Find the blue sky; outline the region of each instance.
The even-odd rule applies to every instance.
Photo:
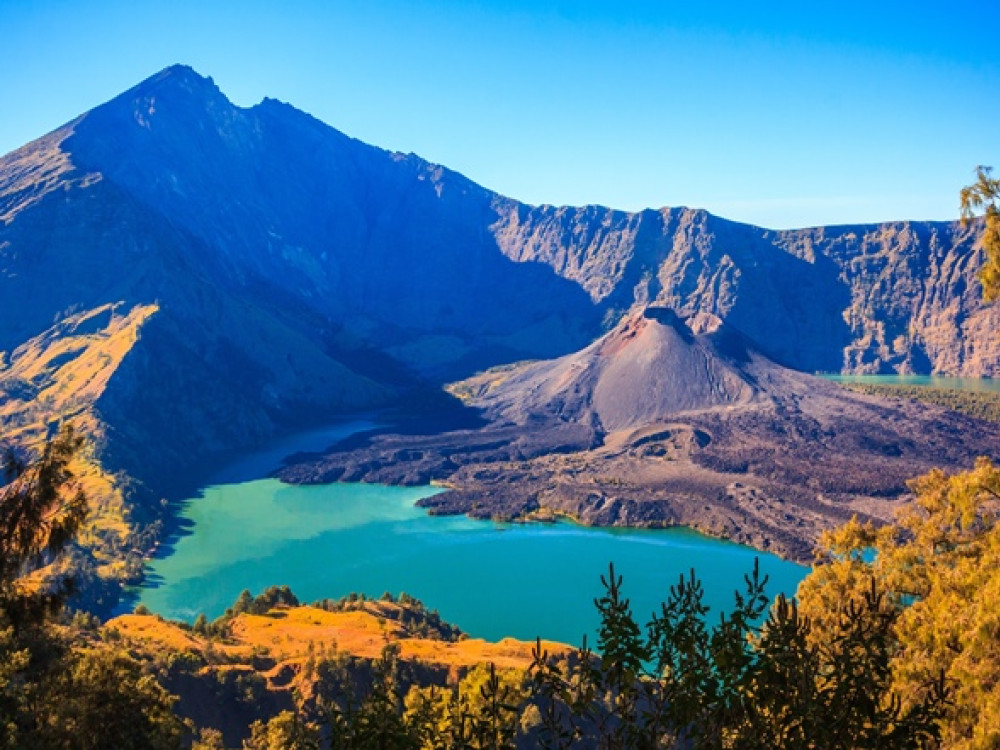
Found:
[[[234,102],[248,107],[267,95],[289,102],[356,138],[442,163],[499,192],[531,203],[600,204],[627,209],[682,205],[703,207],[726,217],[776,228],[905,219],[951,219],[957,215],[957,190],[972,179],[975,164],[1000,164],[1000,2],[816,2],[774,3],[720,2],[575,2],[380,0],[347,3],[298,0],[279,2],[0,0],[0,154],[12,150],[177,61],[213,78]]]

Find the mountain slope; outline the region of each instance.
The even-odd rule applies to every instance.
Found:
[[[628,317],[609,333],[581,351],[556,360],[531,364],[512,372],[499,385],[495,381],[477,391],[476,403],[489,413],[520,423],[542,415],[570,422],[591,424],[601,435],[641,427],[665,416],[680,412],[746,404],[760,397],[753,378],[739,368],[749,357],[743,342],[716,318],[701,314],[692,322],[703,335],[696,336],[694,330],[667,308],[647,307],[641,315]],[[468,393],[475,378],[463,387]]]
[[[630,316],[587,348],[560,358],[492,370],[451,386],[452,391],[480,410],[486,423],[482,428],[419,434],[395,434],[390,430],[283,470],[284,479],[301,482],[349,481],[440,482],[450,489],[420,502],[434,511],[504,519],[545,518],[564,514],[588,524],[641,526],[686,525],[808,562],[820,534],[856,516],[889,522],[909,479],[934,468],[959,469],[977,455],[999,455],[1000,427],[935,407],[869,397],[842,389],[834,383],[785,368],[760,353],[749,340],[706,312],[684,319],[668,308],[651,307]]]
[[[485,228],[495,219],[489,192],[454,173],[411,156],[388,153],[349,138],[289,106],[269,99],[247,110],[232,106],[211,82],[184,68],[171,68],[80,120],[69,143],[76,164],[96,171],[212,249],[210,253],[190,259],[216,282],[241,291],[265,286],[330,319],[360,316],[379,326],[460,337],[514,336],[551,316],[564,320],[570,342],[578,344],[588,337],[587,320],[595,318],[585,294],[540,264],[514,264],[500,252]]]
[[[185,68],[175,66],[46,137],[0,160],[0,298],[8,314],[0,318],[0,351],[12,349],[66,315],[114,304],[156,304],[160,311],[103,391],[99,409],[123,440],[106,451],[114,466],[151,479],[160,493],[179,465],[197,465],[213,454],[256,443],[274,433],[345,412],[383,406],[426,386],[418,371],[444,369],[452,375],[496,358],[548,355],[587,341],[597,321],[584,292],[540,264],[514,264],[493,247],[487,232],[490,194],[447,170],[360,144],[291,108],[269,100],[248,111],[232,106],[210,81]]]
[[[626,310],[635,303],[664,305],[686,315],[701,311],[715,314],[754,340],[771,357],[784,365],[806,371],[866,373],[933,373],[973,376],[1000,376],[1000,308],[983,304],[976,274],[982,263],[981,224],[912,222],[775,231],[728,221],[698,210],[676,208],[630,214],[597,207],[575,208],[529,207],[504,199],[497,202],[500,221],[492,227],[504,252],[514,260],[544,262],[585,289],[597,305],[613,310]]]
[[[507,427],[523,455],[590,450],[617,434],[672,414],[775,404],[724,347],[739,342],[765,359],[802,370],[933,371],[970,375],[1000,373],[1000,310],[982,305],[973,273],[980,260],[977,226],[909,223],[772,232],[682,208],[626,213],[603,208],[530,207],[492,192],[443,167],[363,144],[280,102],[268,99],[251,108],[235,107],[209,79],[175,65],[0,161],[0,361],[39,336],[56,352],[74,321],[149,312],[127,346],[102,365],[101,388],[71,390],[75,412],[94,422],[96,459],[106,471],[139,481],[127,494],[138,512],[157,506],[159,496],[185,493],[216,457],[349,412],[389,408],[426,415],[448,405],[440,386],[488,367],[530,359],[554,361],[514,375],[549,391],[501,390],[487,406],[500,416],[500,399],[508,398]],[[597,368],[594,356],[628,334],[630,324],[643,345]],[[49,425],[68,413],[56,400],[31,405],[31,425]],[[10,433],[25,413],[20,405],[0,411],[0,428]],[[525,439],[517,414],[546,422],[546,429]],[[689,330],[712,318],[721,334]],[[813,388],[785,374],[781,388]],[[704,440],[691,425],[685,441]]]

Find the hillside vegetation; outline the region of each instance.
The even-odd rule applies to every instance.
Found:
[[[914,386],[886,384],[841,383],[842,386],[856,392],[872,395],[911,400],[937,405],[985,421],[1000,423],[1000,392],[988,391],[975,391],[927,386]]]
[[[138,305],[130,309],[123,304],[111,304],[71,315],[7,353],[0,353],[0,447],[17,449],[23,456],[39,452],[60,424],[72,423],[87,439],[70,463],[76,481],[88,499],[88,514],[78,536],[78,546],[72,558],[72,569],[86,591],[78,603],[93,611],[106,611],[116,602],[121,585],[141,579],[143,560],[157,540],[163,509],[149,491],[123,475],[116,476],[106,468],[99,451],[107,430],[98,406],[112,378],[140,337],[140,330],[159,309],[154,305]]]
[[[800,589],[797,604],[780,597],[772,604],[756,568],[746,575],[726,613],[708,613],[695,572],[671,585],[659,611],[645,624],[632,613],[623,580],[610,568],[597,606],[602,621],[594,648],[550,644],[486,643],[464,637],[410,597],[385,597],[374,603],[357,596],[304,608],[287,588],[271,589],[255,599],[246,591],[220,620],[185,626],[140,613],[99,626],[87,615],[59,619],[62,591],[28,586],[21,574],[64,549],[83,520],[87,505],[69,466],[82,441],[64,431],[33,464],[16,464],[0,503],[9,512],[0,531],[0,625],[1,747],[105,747],[292,748],[341,747],[477,748],[592,747],[798,748],[811,746],[820,735],[829,748],[989,748],[999,741],[994,639],[1000,572],[1000,471],[984,458],[973,471],[952,476],[936,471],[913,482],[916,499],[898,525],[880,527],[855,521],[824,537],[825,556]]]

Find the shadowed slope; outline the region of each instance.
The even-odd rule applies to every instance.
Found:
[[[514,515],[546,503],[601,523],[675,522],[691,512],[624,511],[609,491],[561,490],[560,455],[663,457],[647,474],[611,462],[600,475],[658,492],[668,485],[688,499],[721,497],[722,476],[747,473],[772,483],[755,513],[773,513],[781,491],[816,497],[860,490],[884,497],[937,450],[946,464],[990,449],[975,436],[992,434],[940,412],[883,406],[859,396],[846,397],[773,364],[816,370],[1000,373],[1000,310],[982,306],[973,277],[979,258],[977,227],[911,223],[774,232],[679,208],[627,213],[592,206],[581,208],[530,207],[497,195],[436,164],[365,145],[278,101],[236,108],[207,77],[175,65],[0,161],[0,351],[9,352],[70,317],[120,303],[124,311],[157,308],[127,352],[111,361],[100,391],[86,394],[99,425],[97,455],[105,467],[145,482],[144,503],[184,489],[217,456],[352,411],[394,406],[426,418],[447,403],[439,386],[484,368],[534,357],[547,361],[487,376],[506,383],[486,390],[477,404],[492,421],[489,429],[425,436],[424,447],[409,453],[414,438],[386,442],[375,460],[301,469],[296,477],[477,481],[472,465],[491,464],[489,482],[526,483],[524,492],[500,491],[499,514]],[[843,459],[816,488],[805,489],[817,452],[830,449]],[[494,463],[550,460],[537,476]],[[720,533],[741,538],[727,520],[705,524]],[[798,537],[806,538],[840,511],[830,510]]]
[[[514,263],[502,254],[486,228],[497,218],[491,204],[493,194],[454,172],[412,156],[388,152],[356,141],[288,105],[269,99],[247,110],[232,106],[212,82],[179,65],[161,73],[84,117],[68,144],[76,162],[103,175],[211,249],[188,258],[218,285],[259,295],[277,293],[329,319],[348,322],[351,335],[382,344],[410,341],[425,334],[456,336],[461,354],[475,358],[489,338],[498,337],[516,354],[549,355],[584,344],[596,330],[597,316],[583,291],[541,263]],[[518,347],[521,332],[548,319],[556,321],[545,336]]]
[[[930,373],[978,376],[1000,376],[1000,306],[984,304],[976,275],[983,262],[981,221],[963,227],[959,222],[903,222],[776,231],[730,221],[694,209],[668,208],[630,213],[597,207],[531,207],[498,197],[496,204],[500,220],[491,228],[505,254],[520,261],[541,261],[586,290],[594,302],[610,312],[628,310],[634,303],[669,306],[686,316],[699,312],[712,313],[749,336],[764,354],[786,366],[806,371],[870,373]]]

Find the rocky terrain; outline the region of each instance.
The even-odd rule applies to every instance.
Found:
[[[737,224],[688,207],[626,213],[600,207],[532,207],[492,192],[441,166],[360,143],[280,101],[237,108],[206,77],[176,65],[0,160],[0,426],[8,440],[35,445],[63,419],[79,419],[94,437],[93,465],[119,516],[106,524],[137,532],[160,512],[159,498],[187,493],[218,457],[353,411],[389,409],[408,418],[411,434],[438,423],[433,435],[378,439],[372,446],[289,473],[289,478],[448,479],[457,489],[437,501],[482,514],[518,515],[535,505],[602,523],[690,523],[795,555],[826,519],[847,514],[846,493],[888,498],[902,487],[901,479],[932,463],[955,465],[983,451],[989,430],[940,411],[843,394],[786,370],[1000,375],[1000,309],[982,304],[974,274],[981,260],[978,224],[916,222],[778,231]],[[805,470],[823,440],[836,445],[842,463]],[[441,388],[457,380],[473,399],[464,411]],[[593,365],[614,346],[625,347],[606,367]],[[885,516],[882,501],[866,500],[865,512]],[[484,370],[501,384],[467,379]],[[742,364],[727,346],[752,352]],[[486,495],[508,499],[476,508]],[[827,487],[825,476],[853,478]]]
[[[492,228],[504,253],[518,261],[542,261],[586,290],[595,304],[613,314],[637,303],[666,305],[685,315],[709,311],[752,338],[771,358],[787,366],[808,372],[893,373],[932,373],[975,376],[1000,375],[1000,309],[982,304],[975,275],[981,264],[980,224],[913,222],[776,231],[732,222],[695,209],[667,208],[631,214],[597,207],[576,208],[530,207],[499,197],[495,202],[500,218]]]
[[[651,307],[625,318],[615,329],[579,352],[561,358],[490,371],[453,386],[452,390],[481,411],[486,427],[415,435],[379,433],[330,453],[286,468],[281,477],[294,482],[369,481],[396,483],[442,482],[449,490],[420,502],[436,513],[463,513],[482,518],[535,520],[566,516],[587,524],[656,527],[682,524],[808,563],[820,533],[848,521],[851,516],[890,521],[908,480],[936,466],[959,470],[976,454],[1000,456],[1000,426],[911,401],[885,400],[848,391],[828,381],[782,367],[761,354],[749,340],[713,316],[701,312],[684,320],[669,308]]]

